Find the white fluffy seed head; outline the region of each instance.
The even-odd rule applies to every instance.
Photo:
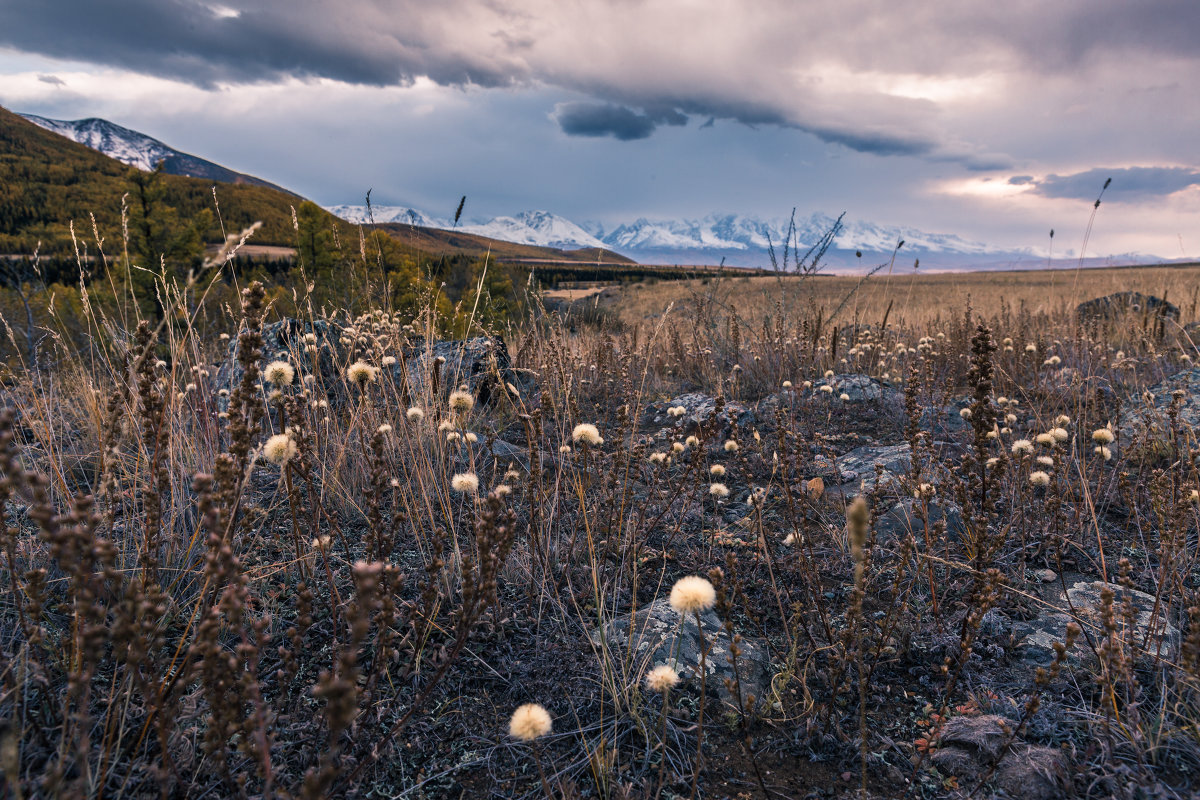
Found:
[[[448,402],[451,410],[457,413],[462,414],[467,413],[473,409],[475,402],[474,397],[468,392],[460,390],[456,390],[450,394]]]
[[[455,474],[452,478],[451,485],[454,491],[461,493],[474,493],[478,490],[479,482],[478,478],[474,473],[469,472]]]
[[[1069,438],[1069,434],[1067,430],[1061,427],[1055,427],[1049,432],[1050,434],[1056,442],[1066,442]]]
[[[1099,445],[1104,445],[1111,444],[1115,439],[1115,437],[1111,430],[1107,428],[1102,428],[1095,430],[1092,434],[1092,440]]]
[[[710,485],[709,490],[710,495],[719,499],[727,497],[730,493],[728,487],[722,483],[715,482]]]
[[[425,413],[421,408],[413,406],[406,411],[406,417],[408,421],[414,424],[418,424],[424,419]]]
[[[1029,478],[1029,483],[1036,487],[1047,487],[1050,483],[1050,477],[1045,471],[1035,471],[1030,473]]]
[[[364,386],[369,382],[373,381],[377,378],[378,369],[360,360],[350,365],[346,371],[346,377],[352,383],[360,387]]]
[[[264,457],[271,463],[281,467],[297,454],[297,446],[288,434],[277,434],[270,437],[263,446]]]
[[[726,469],[723,465],[715,464],[710,467],[710,474],[715,477],[723,477],[726,473]]]
[[[292,384],[295,375],[294,368],[288,363],[284,361],[274,361],[267,365],[263,372],[263,375],[266,381],[274,386],[288,386]]]
[[[586,444],[590,446],[600,446],[604,441],[599,432],[596,425],[588,423],[580,423],[573,428],[572,435],[572,441]]]
[[[552,732],[552,720],[545,708],[540,705],[531,703],[520,706],[512,715],[509,726],[509,732],[512,737],[524,741],[531,741]]]
[[[645,680],[647,686],[651,691],[658,692],[666,692],[675,687],[679,681],[679,677],[677,672],[669,666],[665,665],[661,665],[654,668],[647,673]]]
[[[716,596],[714,587],[708,580],[699,576],[687,576],[677,581],[672,588],[669,600],[671,607],[680,614],[694,613],[707,610],[714,605]]]
[[[736,441],[731,439],[732,440],[727,440],[724,444],[724,451],[733,453],[739,449],[739,445]]]

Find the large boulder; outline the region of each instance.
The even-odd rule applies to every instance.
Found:
[[[1061,590],[1052,591],[1047,598],[1049,605],[1033,620],[1014,623],[1013,632],[1018,638],[1018,650],[1027,661],[1043,665],[1048,664],[1054,657],[1054,643],[1065,641],[1067,625],[1073,621],[1082,627],[1084,634],[1079,637],[1068,655],[1071,662],[1093,669],[1098,666],[1093,646],[1104,640],[1102,591],[1107,587],[1114,592],[1113,602],[1119,633],[1124,641],[1132,644],[1132,655],[1140,666],[1149,666],[1159,659],[1169,661],[1174,659],[1180,645],[1180,631],[1166,619],[1167,605],[1149,594],[1136,590],[1128,591],[1116,584],[1099,581],[1077,581],[1063,594]],[[1127,596],[1133,607],[1133,630],[1125,631],[1124,606]]]
[[[665,596],[640,609],[633,615],[624,615],[608,623],[603,631],[608,647],[623,650],[630,642],[634,667],[633,675],[642,675],[656,666],[667,665],[674,667],[682,679],[698,689],[700,684],[700,668],[701,631],[697,628],[695,614],[689,614],[684,620],[670,605]],[[708,692],[728,703],[736,703],[736,695],[726,684],[736,678],[730,651],[731,639],[714,610],[702,613],[703,636],[708,648],[705,658],[707,673],[706,685]],[[737,678],[740,682],[742,698],[746,702],[752,694],[757,704],[764,700],[770,684],[771,674],[769,655],[765,643],[746,637],[739,644],[740,651],[737,660]],[[599,642],[598,631],[593,637]]]
[[[1090,300],[1078,305],[1076,310],[1078,318],[1082,321],[1114,320],[1126,317],[1139,317],[1145,320],[1167,319],[1178,320],[1180,315],[1179,308],[1160,298],[1131,291],[1125,291]]]

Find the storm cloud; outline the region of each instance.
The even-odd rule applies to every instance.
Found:
[[[1138,202],[1167,196],[1191,187],[1200,186],[1200,170],[1182,167],[1138,167],[1109,169],[1099,168],[1068,175],[1050,174],[1040,181],[1031,181],[1035,186],[1034,193],[1051,198],[1094,200],[1098,197],[1107,180],[1111,177],[1112,183],[1104,192],[1104,202]],[[1018,179],[1010,179],[1011,184]]]
[[[565,134],[637,141],[683,116],[794,128],[858,152],[959,162],[971,169],[995,169],[1010,159],[982,142],[950,141],[938,123],[949,92],[970,91],[972,80],[1014,69],[1054,75],[1139,52],[1186,60],[1197,58],[1189,32],[1200,29],[1200,5],[1188,0],[1160,0],[1132,5],[1119,0],[1019,3],[998,17],[987,0],[914,8],[851,0],[834,8],[784,1],[715,4],[701,9],[684,0],[560,2],[484,0],[345,0],[336,4],[311,0],[230,0],[221,4],[191,0],[38,0],[0,0],[0,45],[55,58],[81,60],[211,87],[242,83],[326,79],[360,85],[403,86],[425,77],[440,85],[489,88],[550,86],[591,99],[559,105],[554,117]],[[797,33],[804,33],[804,47],[795,47]]]
[[[623,106],[582,102],[558,103],[553,116],[564,133],[574,136],[597,137],[609,136],[622,141],[629,141],[648,138],[660,124],[685,125],[688,117],[673,109],[657,114],[640,113]]]

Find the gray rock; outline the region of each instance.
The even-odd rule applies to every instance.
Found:
[[[874,489],[878,477],[885,486],[894,485],[899,481],[899,476],[910,471],[912,463],[911,447],[907,444],[889,446],[865,446],[857,448],[837,458],[835,464],[842,483],[854,483],[857,489],[865,492]],[[883,468],[882,474],[877,472],[877,465]]]
[[[1164,660],[1174,659],[1180,644],[1180,631],[1166,619],[1166,606],[1160,603],[1156,611],[1154,596],[1134,589],[1130,595],[1134,611],[1134,627],[1132,631],[1125,631],[1123,608],[1127,591],[1118,585],[1099,581],[1077,581],[1069,588],[1064,598],[1061,590],[1053,591],[1048,599],[1052,605],[1033,620],[1015,623],[1014,634],[1019,637],[1018,649],[1026,660],[1040,664],[1048,664],[1054,657],[1053,643],[1065,640],[1067,624],[1073,620],[1085,630],[1068,655],[1072,662],[1093,669],[1097,667],[1096,656],[1087,640],[1088,635],[1097,646],[1105,637],[1101,613],[1102,609],[1101,593],[1105,585],[1114,591],[1114,604],[1119,636],[1123,641],[1132,643],[1137,664],[1145,666],[1152,665],[1157,655]]]
[[[1077,306],[1077,315],[1081,321],[1096,320],[1112,320],[1128,316],[1138,316],[1148,319],[1160,318],[1173,320],[1179,318],[1179,308],[1160,298],[1131,291],[1125,291],[1087,301]]]
[[[755,418],[753,410],[741,402],[724,400],[718,411],[718,399],[703,393],[694,392],[681,395],[665,402],[652,403],[647,409],[646,420],[656,425],[678,425],[686,435],[702,430],[727,433],[739,427],[747,427],[754,424]],[[686,410],[682,417],[672,417],[666,412],[673,407],[682,407]]]
[[[638,610],[635,616],[626,615],[613,620],[604,627],[608,647],[623,650],[631,640],[635,675],[641,675],[656,666],[666,664],[674,667],[684,681],[699,688],[700,636],[694,615],[688,615],[684,621],[664,597]],[[730,654],[731,639],[715,611],[709,610],[701,615],[704,636],[709,646],[705,660],[708,674],[706,684],[708,692],[728,703],[736,703],[736,695],[726,687],[726,679],[733,680],[735,675]],[[740,652],[737,663],[743,701],[753,694],[756,703],[763,701],[769,688],[771,673],[769,656],[765,643],[746,637],[739,644]],[[599,642],[599,631],[592,636]]]
[[[885,514],[878,518],[876,525],[876,533],[879,540],[885,543],[893,543],[902,540],[911,532],[919,541],[923,542],[926,528],[925,522],[919,516],[921,502],[913,498],[905,498],[897,503]],[[965,528],[961,511],[956,504],[951,501],[935,497],[927,503],[929,529],[932,536],[936,526],[940,523],[944,526],[945,536],[951,541],[961,541]]]
[[[480,404],[487,405],[496,395],[499,380],[512,384],[526,394],[534,384],[513,371],[504,341],[499,338],[477,337],[468,340],[426,341],[419,339],[406,341],[396,355],[397,361],[388,367],[393,385],[402,393],[407,389],[410,396],[423,401],[440,400],[455,388],[465,384]],[[336,321],[326,320],[309,321],[287,318],[264,326],[261,367],[275,360],[287,360],[295,369],[297,382],[307,375],[314,375],[334,403],[344,397],[344,371],[351,362],[351,350],[341,341],[346,327]],[[231,389],[241,378],[241,368],[236,359],[237,341],[235,336],[230,342],[225,359],[218,369],[217,387]],[[436,368],[439,398],[429,397]],[[311,345],[305,338],[310,335],[316,339]]]
[[[1200,427],[1200,367],[1194,367],[1178,373],[1152,386],[1144,396],[1131,398],[1129,406],[1120,417],[1116,446],[1123,452],[1135,451],[1150,454],[1162,454],[1168,452],[1174,438],[1170,425],[1169,409],[1179,392],[1178,423],[1184,436],[1195,438]]]
[[[499,382],[511,383],[523,393],[528,392],[529,384],[518,377],[512,368],[506,345],[502,338],[476,337],[471,339],[420,343],[407,351],[404,367],[413,396],[426,396],[433,388],[435,373],[438,395],[446,395],[451,391],[464,385],[482,406],[489,404],[501,389]],[[397,380],[402,376],[399,362],[391,368]]]
[[[836,375],[828,379],[822,379],[814,382],[813,391],[820,394],[820,387],[828,385],[833,388],[833,396],[838,397],[845,393],[849,399],[841,402],[858,403],[875,402],[883,405],[903,401],[902,392],[877,379],[864,374],[849,373]]]
[[[970,398],[956,402],[948,403],[942,406],[922,409],[920,420],[921,429],[932,432],[936,436],[952,436],[970,429],[970,423],[961,416],[961,410],[971,404]]]
[[[1041,800],[1050,800],[1061,797],[1068,791],[1070,764],[1062,751],[1053,748],[1031,745],[1011,736],[1014,723],[994,715],[962,716],[952,717],[942,726],[932,758],[933,764],[944,773],[969,783],[962,788],[971,789],[990,773],[995,786],[1011,796]]]
[[[326,386],[335,385],[333,379],[346,364],[347,355],[345,346],[341,344],[343,326],[336,321],[324,320],[309,322],[292,318],[286,318],[277,322],[265,325],[262,330],[263,347],[260,368],[276,360],[285,360],[295,368],[297,383],[306,375],[314,375]],[[242,377],[242,368],[237,360],[238,336],[233,336],[229,343],[225,358],[217,370],[216,384],[219,388],[232,390]],[[304,338],[310,334],[316,338],[316,353],[311,352]]]

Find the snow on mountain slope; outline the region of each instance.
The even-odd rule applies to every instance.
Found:
[[[223,166],[177,150],[156,139],[100,118],[92,118],[70,121],[50,119],[30,114],[21,114],[24,118],[45,129],[102,153],[114,159],[143,171],[151,171],[161,162],[165,173],[231,183],[248,183],[286,191],[264,180],[232,170]]]
[[[577,224],[546,211],[523,211],[511,217],[505,216],[497,217],[486,223],[462,226],[463,231],[492,238],[522,244],[567,249],[595,247],[606,248],[607,244],[593,236]]]
[[[379,224],[401,223],[433,228],[449,229],[452,225],[449,221],[429,216],[420,211],[403,206],[373,205],[369,208],[364,205],[343,205],[326,207],[329,212],[353,224],[368,224],[372,222]]]
[[[175,150],[150,137],[99,118],[90,118],[72,121],[55,120],[24,113],[25,118],[39,126],[103,153],[121,162],[145,171],[151,171],[158,162],[177,154]]]
[[[636,259],[649,257],[688,264],[727,258],[729,263],[766,265],[769,261],[768,249],[773,245],[781,261],[790,223],[786,218],[769,219],[733,214],[714,214],[698,219],[660,220],[639,219],[610,228],[594,223],[580,225],[546,211],[529,211],[459,226],[459,230],[509,242],[567,249],[594,247],[610,249]],[[904,255],[962,258],[992,255],[1007,258],[1023,253],[1004,250],[949,234],[928,233],[911,227],[882,226],[867,221],[843,221],[843,225],[830,250],[887,256],[904,240]],[[810,216],[797,218],[789,247],[802,253],[820,241],[837,221],[828,215],[815,213]],[[451,228],[450,223],[401,206],[376,206],[372,208],[375,222],[407,222],[428,227]],[[328,208],[332,213],[358,224],[367,220],[366,206],[341,205]]]
[[[546,211],[525,211],[512,216],[499,216],[488,221],[458,225],[457,230],[507,242],[564,249],[575,249],[592,247],[605,248],[605,244],[577,224]],[[450,230],[453,226],[449,220],[439,219],[404,206],[372,206],[369,215],[365,205],[339,205],[326,208],[332,213],[354,224],[367,224],[372,218],[375,223],[401,223]]]

